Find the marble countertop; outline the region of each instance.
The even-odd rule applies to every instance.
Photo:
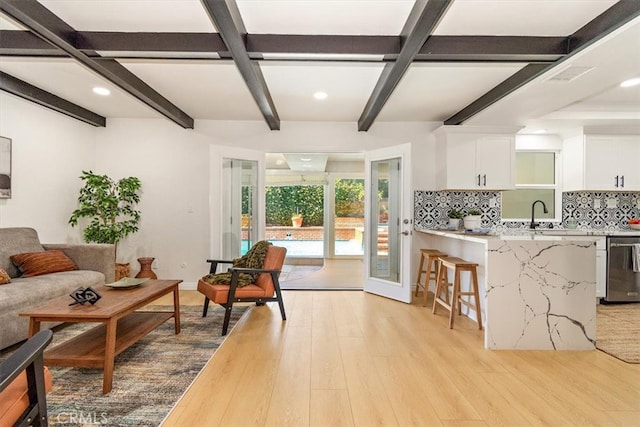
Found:
[[[539,241],[595,241],[603,239],[607,236],[640,236],[640,232],[636,231],[588,231],[584,230],[548,229],[534,231],[521,229],[506,230],[500,233],[491,232],[487,234],[482,234],[455,230],[441,229],[430,229],[416,228],[415,230],[419,232],[474,242],[485,243],[489,240],[494,239],[506,240]]]

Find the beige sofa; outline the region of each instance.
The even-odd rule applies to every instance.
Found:
[[[108,244],[41,244],[36,231],[31,228],[0,228],[0,267],[6,270],[12,278],[11,283],[0,285],[0,350],[26,339],[28,334],[28,318],[19,315],[19,313],[42,304],[53,298],[67,295],[79,287],[95,286],[114,281],[115,270],[115,246]],[[75,262],[79,270],[60,272],[25,278],[19,277],[20,273],[11,261],[10,256],[21,253],[46,251],[44,250],[59,249]],[[54,324],[44,324],[43,327],[49,327]]]

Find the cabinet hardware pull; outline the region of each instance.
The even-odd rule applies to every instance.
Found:
[[[486,186],[486,174],[484,174],[483,177],[483,186],[487,187]]]
[[[477,186],[481,186],[481,176],[479,173],[477,176]]]
[[[624,188],[624,178],[626,177],[622,176],[621,177],[621,187]]]
[[[619,186],[619,176],[616,176],[615,179],[615,187],[618,188]]]

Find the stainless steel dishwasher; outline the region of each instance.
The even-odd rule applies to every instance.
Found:
[[[633,257],[638,256],[635,251],[640,249],[640,248],[634,245],[640,245],[640,236],[609,236],[607,239],[607,270],[606,293],[605,302],[627,302],[640,301],[640,271],[634,271],[633,264]]]

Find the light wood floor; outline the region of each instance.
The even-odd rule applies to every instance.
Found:
[[[640,426],[640,365],[627,364],[598,351],[577,352],[531,351],[489,351],[483,349],[482,334],[473,323],[462,317],[450,331],[444,309],[435,316],[419,303],[407,305],[360,291],[284,291],[288,320],[282,323],[276,304],[252,308],[238,324],[164,422],[163,426],[363,426],[386,425],[484,426],[491,425],[514,426],[525,425],[548,426]],[[193,290],[182,294],[182,304],[201,304],[203,298]]]
[[[291,279],[281,282],[282,289],[363,289],[364,267],[364,263],[362,259],[325,259],[322,267],[316,271],[311,272],[298,279]]]

